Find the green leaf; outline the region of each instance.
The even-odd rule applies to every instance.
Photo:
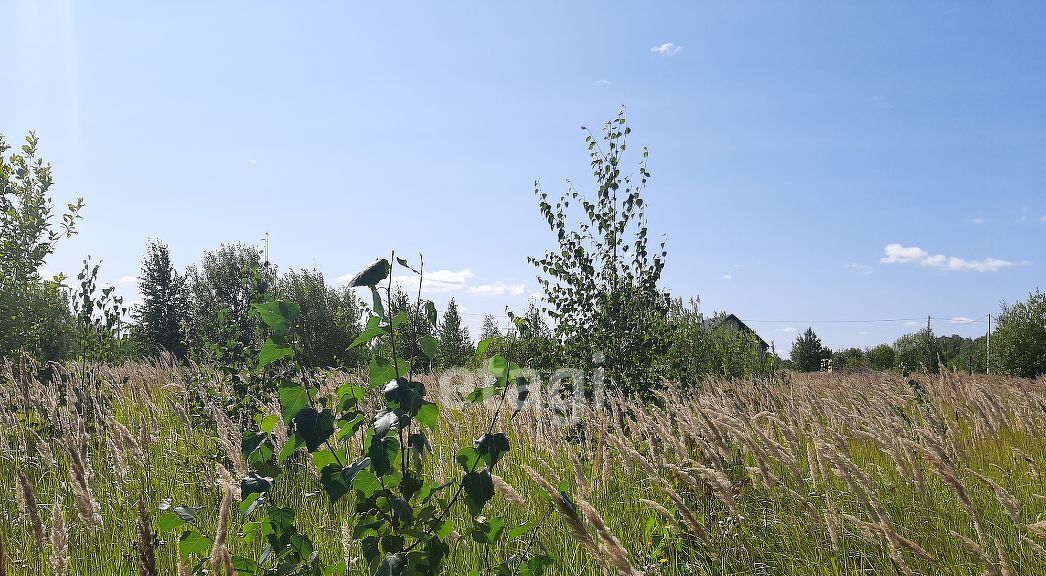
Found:
[[[350,350],[355,348],[360,345],[368,343],[375,338],[384,334],[386,334],[386,328],[379,326],[375,326],[364,330],[352,343],[348,348]]]
[[[279,394],[282,414],[285,422],[290,423],[298,413],[309,405],[309,395],[305,388],[301,386],[280,387]]]
[[[466,399],[469,403],[474,404],[485,401],[499,393],[498,388],[493,386],[487,387],[479,388],[468,394]]]
[[[334,432],[334,415],[328,408],[321,412],[311,407],[306,407],[298,412],[294,419],[296,430],[301,436],[309,452],[315,452]]]
[[[493,343],[500,339],[495,337],[482,340],[477,344],[476,353],[476,358],[482,358],[488,347]]]
[[[425,355],[429,358],[435,360],[438,352],[438,342],[432,335],[423,335],[420,340],[420,346]]]
[[[251,314],[258,317],[276,334],[280,336],[286,336],[289,332],[291,325],[300,313],[300,308],[297,303],[289,301],[278,300],[261,304],[253,304]]]
[[[388,277],[391,269],[389,261],[384,258],[380,258],[355,276],[351,281],[349,287],[362,287],[364,286],[373,287]]]
[[[156,524],[157,530],[160,532],[166,532],[182,526],[186,524],[186,520],[182,518],[175,512],[169,511],[161,514],[157,517]]]
[[[498,355],[488,359],[487,366],[488,370],[495,376],[500,378],[504,376],[508,365],[507,361],[503,356]]]
[[[345,453],[335,453],[330,450],[318,450],[313,453],[313,460],[317,470],[323,470],[328,464],[337,464],[345,460]]]
[[[400,576],[406,566],[406,555],[400,551],[394,554],[388,554],[379,566],[374,576]]]
[[[334,502],[340,500],[349,490],[349,485],[343,474],[343,467],[335,463],[331,463],[322,468],[321,473],[321,484],[329,497]]]
[[[510,448],[509,440],[504,433],[497,433],[493,434],[485,434],[475,441],[474,445],[477,453],[482,461],[486,463],[488,467],[493,467]]]
[[[440,414],[440,409],[437,404],[429,402],[425,402],[418,411],[416,418],[418,422],[434,431]]]
[[[213,545],[213,541],[208,537],[194,530],[190,530],[183,533],[180,538],[178,547],[180,552],[183,557],[187,557],[194,554],[199,555],[207,555]]]
[[[263,344],[258,359],[258,368],[260,369],[272,363],[287,357],[294,357],[294,350],[289,346],[278,344],[269,337]]]
[[[362,469],[357,472],[352,482],[353,488],[360,492],[366,498],[373,496],[374,492],[381,488],[381,482],[377,476],[368,469]]]
[[[261,419],[260,427],[262,431],[268,434],[274,433],[276,424],[281,416],[274,414],[270,414]]]
[[[462,468],[466,473],[474,470],[476,466],[479,456],[478,452],[473,447],[465,446],[460,449],[456,457],[456,461],[460,464]]]
[[[462,480],[462,484],[465,492],[468,497],[467,501],[470,512],[473,516],[479,515],[485,505],[494,495],[494,487],[489,468],[479,472],[475,471],[467,474]]]
[[[425,312],[426,318],[428,322],[433,328],[437,327],[437,311],[435,305],[432,301],[426,301],[425,306]]]
[[[301,435],[296,432],[288,437],[280,451],[278,458],[279,462],[284,462],[300,448],[303,443]]]

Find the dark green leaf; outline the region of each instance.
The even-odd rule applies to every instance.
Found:
[[[349,287],[362,287],[364,286],[373,287],[388,277],[390,270],[390,265],[388,259],[380,258],[355,276],[350,282]]]

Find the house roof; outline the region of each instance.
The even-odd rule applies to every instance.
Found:
[[[765,351],[771,346],[752,329],[735,315],[733,314],[729,314],[720,321],[720,323],[730,323],[736,326],[741,331],[747,334],[753,335],[759,344],[761,349]]]

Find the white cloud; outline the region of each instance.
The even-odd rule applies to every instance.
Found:
[[[982,224],[984,221],[984,219],[980,217],[976,217],[971,219],[971,223],[976,224]]]
[[[684,47],[671,42],[652,47],[650,51],[661,56],[673,56],[682,51]]]
[[[1046,214],[1045,214],[1040,218],[1040,222],[1046,222]]]
[[[258,160],[256,159],[248,159],[247,162],[252,165],[256,165],[258,164]]]
[[[920,247],[906,247],[900,244],[894,243],[886,246],[884,250],[885,255],[879,260],[883,264],[918,264],[925,267],[939,268],[954,271],[964,271],[971,270],[981,272],[993,272],[1001,269],[1020,265],[1021,263],[991,257],[979,260],[972,260],[956,257],[950,257],[940,254],[932,255]]]
[[[726,274],[722,275],[722,278],[726,280],[731,280],[733,279],[733,275],[731,274]]]
[[[611,81],[604,79],[600,79],[595,81],[595,84],[599,86],[606,86],[611,84]]]
[[[949,319],[948,322],[951,324],[962,325],[974,323],[978,321],[976,320],[965,317],[954,317]]]
[[[503,295],[518,296],[523,295],[526,291],[525,284],[507,284],[499,282],[492,284],[487,284],[472,286],[467,289],[467,293],[485,296],[492,296]]]
[[[904,326],[911,327],[917,327],[922,325],[922,323],[918,321],[906,321]]]
[[[140,280],[136,277],[132,276],[122,276],[118,281],[118,283],[123,284],[138,284]]]
[[[794,327],[781,327],[783,328],[778,328],[777,331],[787,333],[794,333],[798,330]]]

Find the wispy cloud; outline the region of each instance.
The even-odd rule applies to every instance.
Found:
[[[978,225],[983,223],[984,219],[980,217],[976,217],[971,219],[971,223]]]
[[[611,84],[612,83],[610,80],[604,79],[599,79],[594,82],[595,85],[600,86],[606,86]]]
[[[855,263],[850,263],[843,266],[848,269],[856,273],[863,274],[870,274],[872,270],[871,266],[865,264]]]
[[[960,316],[958,317],[953,317],[948,320],[949,324],[960,325],[964,325],[974,323],[979,321],[966,317]]]
[[[139,284],[139,279],[134,276],[122,276],[118,281],[118,283],[123,284]]]
[[[497,283],[472,286],[467,289],[467,293],[484,296],[494,296],[503,295],[518,296],[523,295],[526,291],[525,284],[508,284],[497,282]]]
[[[791,326],[787,327],[783,327],[775,330],[779,332],[790,333],[794,333],[798,330],[794,327],[789,327]]]
[[[723,273],[722,278],[726,280],[731,280],[733,279],[733,275],[731,274],[724,274]]]
[[[673,56],[682,51],[684,47],[671,42],[668,42],[651,48],[650,51],[661,56]]]
[[[924,267],[938,268],[954,271],[964,271],[993,272],[1002,269],[1019,265],[1023,263],[989,257],[981,260],[974,260],[938,254],[933,256],[919,246],[906,247],[897,243],[887,244],[884,250],[885,255],[879,260],[883,264],[917,264]]]
[[[1046,214],[1044,214],[1044,215],[1040,217],[1040,222],[1046,222]]]
[[[906,321],[904,325],[907,327],[916,327],[924,325],[919,321]]]

